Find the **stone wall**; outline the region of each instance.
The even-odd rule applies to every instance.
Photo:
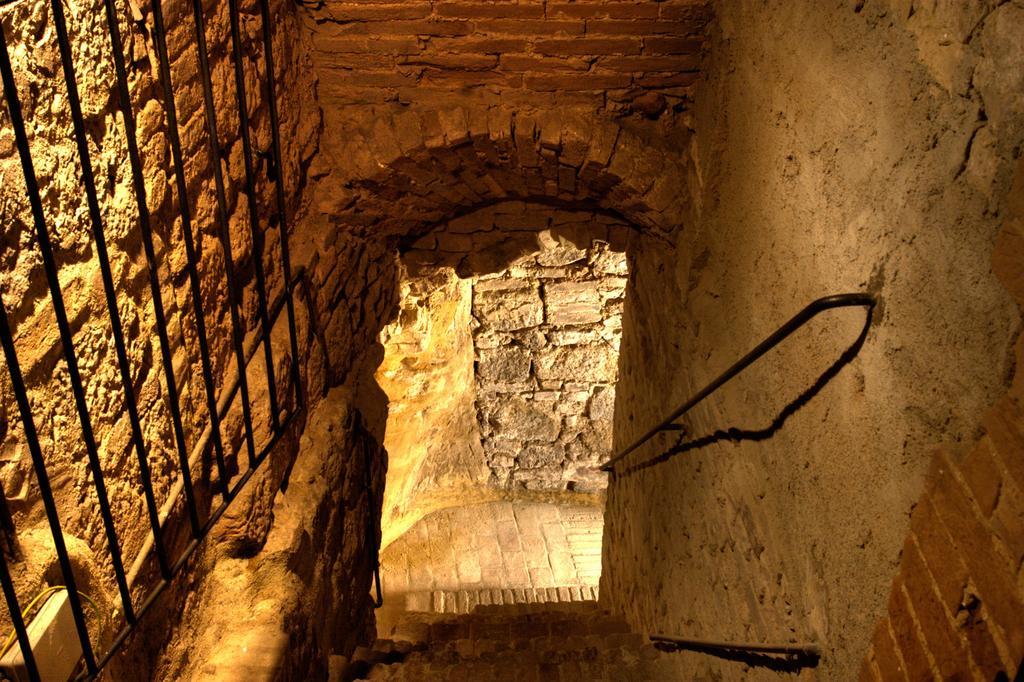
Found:
[[[605,487],[605,475],[596,470],[598,463],[608,457],[611,446],[611,421],[626,270],[624,255],[611,252],[607,243],[593,240],[587,249],[549,239],[537,255],[517,261],[510,269],[479,280],[473,285],[474,345],[476,357],[476,410],[492,485],[532,489],[597,491]]]
[[[630,465],[673,452],[655,467],[622,472],[609,486],[601,596],[643,630],[742,641],[816,641],[824,648],[818,674],[842,680],[856,674],[886,607],[912,513],[926,514],[919,501],[936,443],[968,449],[985,426],[1003,434],[1019,428],[1019,412],[1005,407],[998,422],[982,419],[1014,373],[1013,343],[1020,328],[1020,312],[991,270],[993,248],[1005,217],[1013,158],[1022,146],[1019,54],[1020,3],[936,4],[906,3],[722,2],[710,41],[696,117],[696,221],[678,238],[676,253],[639,246],[630,251],[631,284],[625,308],[615,423],[616,445],[625,445],[753,347],[805,304],[826,294],[867,289],[881,298],[875,319],[854,361],[841,363],[863,328],[862,311],[825,315],[688,415],[684,437],[666,436],[631,457]],[[980,512],[964,521],[957,551],[1005,561],[995,523]],[[740,679],[775,676],[770,670],[693,654],[678,657],[688,676]],[[992,626],[1014,629],[992,600],[1016,599],[1001,578],[978,592],[981,612],[969,594],[960,620],[992,610]],[[908,632],[903,594],[899,586],[889,607],[894,631]],[[1018,520],[1015,487],[1004,483],[1006,519]],[[1015,454],[997,460],[1000,481],[1017,468]],[[946,498],[975,513],[963,491],[953,486]],[[1012,647],[1000,650],[1002,663],[1016,662]]]
[[[509,200],[475,211],[441,225],[403,249],[402,295],[397,320],[383,330],[384,360],[375,377],[389,397],[386,443],[390,461],[383,530],[386,544],[424,515],[438,508],[494,498],[498,494],[577,492],[591,494],[603,490],[605,481],[595,465],[609,455],[622,301],[626,283],[625,242],[628,225],[613,217],[583,211],[555,210],[540,204]]]
[[[130,569],[150,533],[107,312],[49,3],[24,1],[2,6],[0,16],[13,64],[74,339],[124,561]],[[284,157],[282,169],[269,168],[270,128],[259,5],[240,2],[243,69],[255,156],[255,206],[246,197],[227,3],[205,4],[208,43],[232,248],[244,345],[251,348],[259,326],[254,264],[262,255],[270,307],[284,296],[274,184],[285,183],[288,214],[296,214],[321,123],[313,79],[297,32],[295,7],[289,3],[271,2]],[[63,527],[80,587],[113,614],[118,600],[98,506],[40,258],[7,107],[0,107],[0,236],[3,242],[0,287],[11,321]],[[65,5],[100,208],[158,507],[165,504],[180,472],[155,321],[122,116],[117,106],[111,46],[101,1]],[[132,110],[136,123],[163,305],[167,314],[173,369],[182,409],[187,451],[194,447],[208,421],[175,174],[168,133],[168,104],[158,78],[152,7],[147,3],[116,3],[125,52]],[[172,83],[181,137],[186,198],[193,217],[201,295],[218,392],[226,393],[237,373],[231,342],[225,269],[190,1],[163,2]],[[219,559],[248,554],[263,545],[270,529],[270,508],[296,456],[302,414],[178,580],[161,598],[123,654],[110,664],[116,679],[149,679],[186,601],[191,604],[182,631],[206,618],[201,594]],[[6,369],[0,371],[0,477],[13,514],[20,549],[11,565],[23,606],[46,582],[57,580],[56,562]],[[322,388],[324,363],[307,282],[295,295],[304,385]],[[248,372],[258,448],[269,441],[268,393],[262,352],[254,352]],[[283,312],[271,333],[280,404],[285,411],[294,407],[287,380],[292,357]],[[232,476],[246,468],[240,404],[236,398],[222,426]],[[192,472],[203,515],[219,485],[208,452]],[[170,504],[166,535],[174,558],[190,539],[182,506]],[[152,555],[140,564],[135,599],[143,598],[159,580]],[[94,644],[102,655],[122,620],[115,614],[105,629],[93,628]],[[361,618],[369,615],[361,584],[351,596]],[[365,583],[367,564],[351,564]],[[259,218],[254,232],[249,223],[250,210]],[[362,541],[348,544],[365,552]]]

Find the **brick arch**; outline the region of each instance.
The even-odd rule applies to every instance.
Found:
[[[503,109],[472,111],[458,107],[439,111],[384,113],[370,126],[352,134],[339,149],[336,168],[347,168],[345,177],[332,178],[329,185],[332,218],[368,235],[391,237],[422,234],[432,226],[485,205],[511,199],[523,199],[565,207],[579,207],[616,215],[642,230],[667,237],[688,220],[690,163],[686,148],[665,140],[646,140],[607,117],[574,113],[536,117],[529,113]]]

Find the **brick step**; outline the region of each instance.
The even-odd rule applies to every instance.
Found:
[[[485,680],[517,682],[579,682],[583,681],[634,682],[657,682],[680,679],[667,656],[653,649],[651,653],[630,661],[593,659],[564,660],[556,662],[544,662],[514,658],[506,660],[479,660],[448,663],[437,661],[416,661],[375,666],[364,679],[371,680],[415,681],[436,680],[475,682]]]
[[[532,680],[673,680],[667,657],[638,634],[630,632],[627,623],[604,610],[595,602],[566,602],[480,606],[470,614],[407,613],[395,627],[391,639],[378,639],[372,648],[357,651],[344,674],[331,680],[513,680],[517,682]]]
[[[567,586],[544,588],[519,588],[464,590],[435,590],[428,592],[412,592],[405,595],[406,604],[410,605],[412,610],[428,610],[440,613],[469,613],[481,606],[520,604],[577,602],[594,601],[598,599],[598,587],[594,586]]]
[[[604,612],[595,610],[585,614],[575,614],[569,610],[519,613],[513,620],[498,613],[478,612],[461,617],[432,618],[430,614],[407,614],[391,631],[390,638],[417,644],[436,644],[460,639],[582,635],[595,634],[618,634],[629,632],[629,627],[625,622]]]

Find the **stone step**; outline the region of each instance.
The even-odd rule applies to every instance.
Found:
[[[669,658],[638,634],[630,632],[627,623],[592,602],[534,603],[479,606],[470,614],[406,613],[394,628],[391,639],[378,639],[374,646],[356,651],[343,679],[396,680],[513,680],[517,682],[549,680],[673,680]]]

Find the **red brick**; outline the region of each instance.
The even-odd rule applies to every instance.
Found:
[[[929,497],[924,495],[915,508],[911,520],[911,527],[928,567],[935,578],[942,602],[949,613],[955,614],[959,607],[967,581],[968,573],[967,567],[958,554],[950,551],[952,540],[939,518]]]
[[[639,39],[614,38],[582,38],[571,40],[546,40],[536,41],[535,50],[542,54],[558,56],[569,55],[627,55],[640,53],[640,43]]]
[[[1000,460],[1016,483],[1018,489],[1024,490],[1024,418],[1014,400],[1005,396],[984,417],[982,423]]]
[[[991,518],[991,522],[998,538],[1005,544],[1013,563],[1019,566],[1024,559],[1024,497],[1012,484],[1008,484],[1004,488],[995,511]]]
[[[999,673],[1006,673],[1005,667],[993,638],[985,609],[981,608],[964,615],[961,630],[965,635],[971,651],[972,659],[983,679],[988,680],[994,680],[999,679]]]
[[[688,36],[699,32],[702,26],[696,22],[656,21],[643,20],[639,21],[628,21],[595,19],[586,21],[586,30],[587,34],[640,36],[657,35]]]
[[[587,60],[576,58],[541,57],[517,54],[502,54],[499,65],[502,70],[519,71],[533,71],[537,72],[554,71],[586,71],[591,67]]]
[[[695,55],[682,55],[678,56],[625,56],[603,57],[597,61],[597,65],[602,68],[618,71],[637,72],[646,72],[650,71],[667,72],[695,71],[699,69],[700,63],[699,57]]]
[[[419,41],[415,38],[372,39],[368,38],[344,38],[321,36],[317,36],[313,39],[316,50],[328,53],[368,53],[398,55],[418,54],[421,49]]]
[[[494,72],[482,71],[438,70],[431,69],[424,72],[422,80],[436,85],[443,84],[450,86],[462,86],[497,85],[505,87],[519,87],[522,83],[522,76],[515,74],[503,74]]]
[[[583,35],[585,25],[581,22],[568,21],[495,19],[474,22],[474,27],[477,33],[490,34],[522,35],[534,37],[541,36],[568,35]]]
[[[385,36],[456,36],[467,35],[472,32],[472,26],[468,21],[452,20],[396,20],[394,21],[380,21],[358,22],[335,27],[335,32],[339,35],[358,36],[362,35]]]
[[[698,3],[687,1],[682,2],[665,2],[661,4],[661,12],[660,16],[665,19],[680,21],[680,20],[691,21],[704,25],[711,19],[711,10],[707,3]]]
[[[938,599],[937,589],[912,536],[908,536],[902,555],[902,577],[927,645],[938,667],[942,678],[948,680],[970,678],[967,652],[960,635],[954,632],[950,616]]]
[[[890,621],[886,618],[876,627],[872,641],[872,645],[875,655],[875,661],[881,673],[883,679],[887,682],[891,682],[906,678],[902,661],[899,656],[890,628]]]
[[[952,537],[957,550],[967,565],[973,583],[977,586],[983,603],[993,618],[1006,632],[1011,655],[1017,657],[1024,656],[1024,629],[1020,628],[1020,614],[1024,612],[1024,606],[1017,591],[1015,577],[1011,575],[1009,559],[1000,554],[994,546],[991,530],[980,523],[964,490],[951,475],[939,477],[932,497],[939,516]]]
[[[599,90],[629,87],[632,81],[629,75],[622,74],[600,75],[586,73],[575,75],[546,75],[532,76],[528,75],[524,77],[524,85],[528,88],[542,91],[571,90]]]
[[[1002,474],[997,464],[993,459],[991,450],[992,446],[987,437],[979,442],[964,459],[959,468],[966,481],[974,499],[977,503],[986,517],[990,516],[994,509],[997,501],[1002,483]]]
[[[422,19],[430,16],[432,12],[431,2],[404,2],[393,4],[371,5],[340,3],[330,3],[325,6],[323,13],[334,21],[368,21]]]
[[[447,69],[480,70],[486,70],[491,69],[497,65],[498,59],[495,55],[449,54],[420,54],[422,55],[405,57],[400,60],[401,64],[428,66]]]
[[[345,76],[345,85],[355,87],[396,87],[412,85],[416,82],[418,74],[402,73],[391,70],[376,71],[364,70],[355,70]]]
[[[859,682],[880,682],[881,680],[874,661],[874,656],[873,649],[870,649],[868,655],[863,659],[858,678]]]
[[[699,73],[693,72],[688,73],[666,74],[646,74],[633,79],[637,86],[653,88],[680,87],[685,87],[693,84],[699,79]]]
[[[529,44],[527,40],[519,38],[473,38],[469,39],[449,38],[432,38],[429,43],[431,48],[438,51],[480,54],[497,54],[509,52],[525,53]]]
[[[547,13],[549,17],[568,17],[584,19],[595,18],[626,19],[656,19],[659,15],[659,8],[657,4],[649,2],[641,3],[575,3],[556,2],[547,4]]]
[[[703,44],[703,39],[698,38],[648,37],[644,39],[644,46],[643,50],[644,54],[692,54],[699,53]]]
[[[544,17],[544,6],[540,4],[523,4],[503,3],[487,4],[481,3],[446,2],[437,4],[437,14],[442,17],[469,18],[512,18],[535,19]]]
[[[924,645],[917,631],[917,627],[906,596],[901,579],[897,579],[893,584],[890,594],[888,609],[893,633],[896,643],[905,667],[905,672],[909,680],[929,679],[932,675],[932,668]]]

